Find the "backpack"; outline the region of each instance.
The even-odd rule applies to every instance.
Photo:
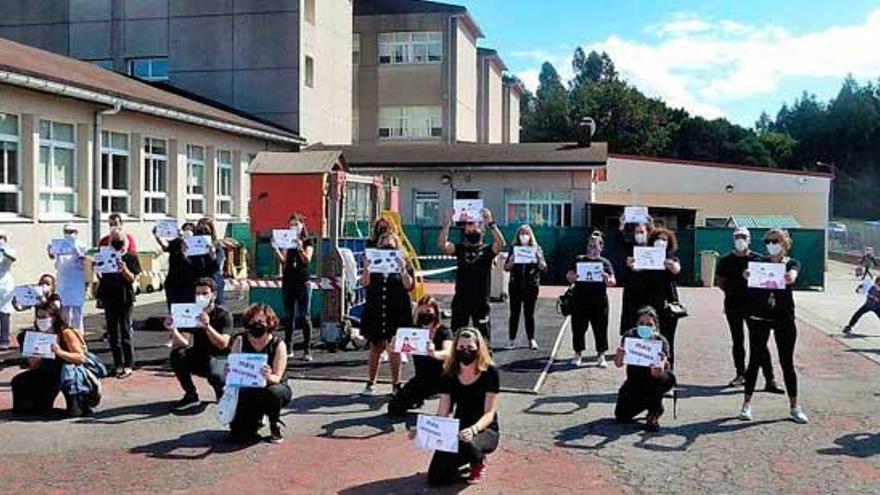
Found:
[[[566,317],[571,315],[573,309],[574,301],[574,289],[575,285],[571,284],[563,294],[558,297],[557,304],[557,310],[559,314]]]

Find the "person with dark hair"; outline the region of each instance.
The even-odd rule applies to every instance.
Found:
[[[216,290],[212,278],[202,278],[197,281],[195,287],[195,300],[203,309],[199,316],[199,326],[194,328],[179,328],[169,315],[165,320],[165,325],[171,336],[173,348],[170,355],[170,363],[177,379],[184,391],[184,397],[174,405],[174,410],[181,411],[201,404],[192,376],[205,377],[214,390],[216,399],[219,400],[223,392],[223,357],[226,353],[233,327],[233,318],[231,313],[216,303]]]
[[[111,246],[112,237],[111,236],[112,232],[116,231],[122,234],[123,224],[123,220],[121,215],[117,213],[111,213],[108,217],[108,224],[110,233],[100,238],[98,246],[101,247]],[[138,255],[138,250],[135,237],[129,233],[125,233],[123,237],[125,244],[126,252],[134,255]]]
[[[843,332],[846,335],[851,334],[854,327],[865,314],[872,312],[880,319],[880,275],[874,279],[874,284],[867,287],[864,294],[866,298],[865,302],[852,316],[848,324],[844,327]]]
[[[213,279],[215,284],[217,304],[221,305],[225,304],[225,282],[224,269],[226,258],[224,244],[218,237],[213,219],[207,217],[203,217],[196,223],[194,235],[208,236],[211,240],[211,256],[216,263],[213,267],[213,272],[206,274],[200,274],[200,276],[207,276]]]
[[[518,332],[520,316],[522,314],[529,345],[532,350],[538,350],[538,344],[535,338],[535,322],[534,315],[540,287],[540,277],[542,272],[546,271],[548,266],[543,253],[531,227],[525,223],[518,228],[513,243],[509,248],[504,269],[510,273],[508,289],[510,311],[509,318],[509,342],[507,348],[512,350],[516,348],[516,337]],[[536,263],[516,263],[515,247],[530,247],[534,249],[536,254]]]
[[[582,366],[582,354],[586,347],[585,340],[585,334],[590,326],[593,330],[597,355],[597,367],[606,369],[607,363],[605,357],[608,347],[608,325],[609,303],[606,288],[616,286],[616,279],[611,261],[601,256],[604,245],[604,239],[600,233],[595,233],[588,239],[587,254],[578,256],[566,275],[569,283],[574,284],[574,297],[571,318],[571,327],[574,353],[573,364],[577,366]],[[590,279],[578,280],[578,265],[582,263],[586,264],[591,263],[601,265],[601,278],[596,280]]]
[[[427,355],[412,355],[415,371],[415,375],[397,393],[393,395],[388,405],[388,413],[392,416],[403,416],[408,410],[422,407],[425,400],[439,392],[443,373],[442,368],[444,361],[452,354],[453,333],[440,323],[440,311],[439,304],[433,296],[423,296],[419,301],[415,312],[416,325],[420,328],[426,328],[429,332],[429,346]]]
[[[124,237],[120,230],[112,230],[110,236],[110,245],[119,257],[117,272],[100,274],[97,292],[97,298],[103,303],[108,339],[113,355],[117,379],[127,379],[133,373],[134,357],[133,328],[131,319],[135,296],[133,284],[141,270],[140,264],[137,256],[128,251]]]
[[[640,304],[644,299],[642,273],[633,269],[630,262],[635,246],[647,246],[652,227],[651,223],[625,224],[621,215],[620,232],[627,262],[622,279],[623,293],[619,334],[623,335],[635,326],[638,311]]]
[[[861,280],[869,279],[873,277],[871,270],[871,268],[876,268],[878,264],[874,252],[874,247],[866,246],[863,251],[863,255],[859,260],[858,264],[861,269]]]
[[[283,442],[283,423],[280,417],[281,409],[291,401],[292,393],[286,372],[288,355],[286,345],[282,339],[274,335],[279,323],[277,316],[269,306],[258,304],[248,309],[243,318],[246,332],[235,336],[230,346],[231,353],[267,354],[267,363],[262,370],[262,375],[267,382],[264,388],[240,388],[238,392],[238,401],[234,417],[230,425],[230,433],[236,441],[248,441],[256,438],[263,416],[268,417],[270,432],[269,442],[277,444]]]
[[[505,241],[502,233],[495,222],[491,210],[482,209],[482,224],[470,219],[464,225],[462,242],[455,244],[448,241],[450,229],[454,214],[454,208],[447,212],[438,240],[438,247],[441,253],[456,257],[455,293],[452,303],[452,328],[456,329],[471,325],[479,329],[487,343],[491,343],[490,307],[489,303],[491,270],[495,257],[505,248]],[[492,231],[493,241],[491,245],[484,244],[485,227]]]
[[[289,352],[293,354],[293,332],[298,325],[301,329],[303,338],[303,360],[312,361],[311,346],[312,327],[311,312],[312,284],[310,280],[309,266],[312,260],[315,248],[313,240],[309,236],[304,215],[294,212],[289,218],[288,225],[290,229],[299,233],[297,241],[292,248],[281,249],[273,243],[275,257],[282,267],[282,294],[286,316],[284,324],[286,345]]]
[[[186,239],[193,236],[195,225],[191,222],[185,222],[180,228],[177,238],[169,240],[160,239],[154,230],[154,238],[163,251],[168,253],[168,267],[164,284],[164,288],[166,296],[166,304],[170,312],[170,304],[185,303],[192,303],[194,299],[194,288],[197,277],[196,270],[191,259],[186,256]]]

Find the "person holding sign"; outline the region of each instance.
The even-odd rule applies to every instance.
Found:
[[[454,413],[454,418],[459,420],[460,428],[458,453],[435,451],[428,472],[428,482],[433,485],[445,485],[460,480],[459,469],[465,465],[469,465],[470,470],[467,482],[475,484],[481,481],[487,455],[495,451],[499,443],[499,428],[497,416],[498,398],[500,391],[499,374],[490,355],[488,346],[479,331],[473,328],[463,328],[458,331],[452,349],[452,354],[445,363],[437,416],[448,417]],[[416,435],[414,429],[410,435]]]
[[[98,247],[107,247],[111,246],[113,237],[112,234],[114,231],[121,235],[125,245],[125,252],[135,255],[138,255],[138,250],[135,237],[128,233],[123,233],[123,220],[121,215],[117,213],[111,213],[108,217],[108,225],[110,233],[102,237],[99,241]]]
[[[608,349],[608,325],[609,303],[606,288],[615,286],[616,280],[612,264],[609,260],[601,256],[604,246],[604,239],[601,233],[595,232],[588,240],[586,255],[579,255],[567,273],[567,281],[575,286],[571,318],[572,341],[574,353],[573,365],[582,366],[582,355],[585,348],[585,333],[592,326],[597,354],[597,367],[607,368],[605,354]],[[600,275],[596,276],[597,271]]]
[[[540,246],[530,226],[525,224],[518,227],[513,243],[509,248],[504,269],[510,273],[510,277],[508,289],[510,310],[509,319],[509,338],[508,349],[515,349],[515,342],[519,326],[520,315],[522,312],[527,336],[531,350],[538,350],[538,344],[535,338],[535,325],[534,314],[540,286],[540,276],[548,267]],[[520,254],[525,258],[518,258]]]
[[[288,227],[299,232],[299,241],[296,247],[289,249],[283,249],[273,246],[276,259],[282,266],[282,294],[286,316],[285,323],[285,343],[292,354],[293,332],[298,325],[302,329],[304,352],[303,359],[311,362],[312,356],[310,351],[312,330],[311,313],[311,307],[312,285],[310,281],[309,265],[314,253],[314,242],[309,237],[304,215],[298,213],[293,213],[288,219]]]
[[[426,399],[440,392],[441,379],[443,375],[442,364],[452,353],[453,335],[451,331],[440,323],[440,308],[435,298],[431,296],[423,296],[419,301],[415,312],[416,325],[420,328],[428,328],[430,341],[427,355],[413,355],[412,359],[414,364],[415,374],[391,399],[388,405],[388,415],[393,416],[403,416],[408,410],[420,408]]]
[[[168,239],[159,236],[157,230],[153,232],[155,240],[164,252],[168,253],[168,267],[164,284],[167,305],[169,312],[172,304],[190,303],[194,302],[194,288],[197,278],[196,269],[191,259],[186,256],[186,239],[192,236],[196,226],[191,222],[184,222],[179,230],[176,238]]]
[[[267,355],[267,364],[260,370],[266,383],[265,387],[256,388],[248,387],[239,388],[238,401],[234,417],[230,425],[230,432],[234,440],[246,442],[256,438],[264,416],[269,418],[270,437],[269,441],[276,444],[283,442],[283,428],[284,424],[280,418],[281,409],[291,401],[292,393],[286,374],[288,355],[285,342],[274,334],[279,324],[279,319],[270,307],[262,304],[256,304],[249,308],[243,318],[246,332],[238,335],[233,339],[229,349],[234,353],[263,354]]]
[[[784,278],[786,286],[781,289],[772,289],[750,288],[751,307],[748,322],[750,350],[750,357],[746,375],[744,399],[739,415],[740,419],[748,421],[752,419],[751,401],[757,380],[758,369],[763,362],[767,362],[769,351],[767,347],[771,331],[775,339],[786,390],[789,400],[791,420],[799,424],[805,424],[810,421],[798,403],[798,381],[794,359],[797,331],[795,316],[795,305],[792,288],[796,282],[801,267],[798,261],[788,257],[793,242],[787,231],[777,228],[765,232],[764,241],[769,256],[760,261],[768,263],[784,263],[786,272]],[[743,275],[747,280],[749,276],[748,270]]]
[[[368,362],[368,381],[362,395],[373,395],[378,378],[380,359],[383,352],[388,352],[391,369],[393,391],[397,393],[402,387],[401,378],[401,357],[389,344],[394,337],[398,328],[413,326],[409,292],[414,286],[414,271],[411,264],[407,263],[400,273],[372,273],[370,258],[365,258],[362,279],[362,283],[366,289],[365,311],[361,325],[361,333],[370,343]],[[378,236],[374,249],[398,251],[402,246],[396,233],[389,231]],[[379,219],[374,226],[374,231],[383,220]]]
[[[209,255],[207,255],[215,261],[214,271],[207,275],[213,279],[215,283],[217,304],[221,305],[225,304],[225,283],[224,268],[226,260],[226,255],[223,242],[218,239],[215,225],[213,219],[207,217],[203,217],[197,221],[194,233],[195,236],[205,236],[209,237],[211,241]]]
[[[54,252],[52,243],[47,247],[49,258],[54,260],[57,279],[57,290],[62,302],[62,311],[71,327],[84,335],[83,317],[82,309],[86,299],[86,290],[85,267],[88,260],[85,254],[85,246],[78,240],[78,227],[73,224],[65,224],[63,228],[63,239],[73,250],[69,252],[61,253]]]
[[[640,308],[639,303],[643,298],[643,293],[641,272],[634,270],[630,264],[635,246],[648,246],[648,239],[651,229],[651,223],[625,223],[623,214],[620,220],[620,232],[619,241],[624,247],[626,259],[626,266],[622,278],[623,291],[621,315],[619,333],[622,335],[635,327],[637,310]]]
[[[25,301],[19,300],[17,296],[13,300],[12,304],[15,310],[19,312],[28,310],[46,302],[50,302],[61,308],[61,299],[56,290],[57,286],[55,276],[48,273],[43,273],[39,278],[37,284],[33,286],[37,296],[36,302],[32,303],[33,297],[33,293],[29,295]]]
[[[0,231],[0,350],[7,350],[10,345],[10,325],[11,315],[13,311],[13,292],[15,288],[15,282],[10,268],[17,258],[14,250],[9,244],[9,235],[4,231]]]
[[[223,392],[222,357],[225,355],[233,328],[233,318],[230,312],[216,303],[216,292],[214,282],[211,278],[203,278],[196,282],[195,291],[196,305],[202,308],[198,316],[198,325],[194,327],[183,327],[174,321],[173,315],[165,318],[165,326],[169,330],[173,347],[169,358],[171,366],[179,383],[184,392],[183,398],[174,405],[174,410],[181,411],[200,405],[200,401],[192,376],[204,377],[214,390],[218,402]]]
[[[122,379],[128,378],[133,373],[134,355],[133,332],[131,316],[135,299],[135,294],[133,284],[141,270],[140,264],[137,256],[128,251],[126,243],[120,230],[112,230],[110,236],[110,246],[116,252],[119,261],[116,268],[116,272],[99,274],[97,297],[102,303],[104,308],[108,340],[112,351],[117,378]]]
[[[438,247],[441,253],[456,257],[456,272],[455,293],[452,303],[452,329],[458,329],[472,324],[479,329],[487,343],[491,341],[490,308],[489,304],[490,278],[494,258],[505,247],[505,241],[502,233],[495,223],[491,210],[482,209],[482,225],[472,220],[464,224],[462,242],[455,244],[448,241],[450,227],[453,219],[454,209],[449,209],[446,214],[438,240]],[[493,241],[491,245],[484,244],[484,225],[492,231]]]
[[[667,359],[670,351],[669,343],[658,331],[659,318],[657,312],[652,307],[644,307],[637,312],[637,326],[623,335],[614,359],[615,366],[619,368],[625,365],[627,378],[619,390],[615,410],[615,417],[618,422],[629,422],[642,412],[647,410],[646,427],[649,431],[659,431],[659,419],[664,412],[662,401],[664,395],[676,385],[676,378]],[[651,342],[661,342],[661,351],[658,357],[652,354],[645,357],[655,365],[649,366],[630,364],[637,360],[627,358],[626,344],[628,339],[636,339]],[[643,347],[656,347],[652,345]]]

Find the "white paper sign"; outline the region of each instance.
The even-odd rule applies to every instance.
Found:
[[[587,282],[596,283],[605,281],[605,274],[603,262],[578,262],[576,266],[577,272],[577,281],[582,282]]]
[[[646,224],[649,220],[648,208],[643,206],[627,206],[624,210],[624,223]]]
[[[482,219],[483,199],[456,199],[453,203],[453,207],[455,211],[453,217],[453,221],[458,222],[468,222],[481,223]]]
[[[110,247],[100,247],[98,252],[95,253],[93,265],[96,272],[101,274],[118,273],[119,269],[118,267],[121,259],[121,255]]]
[[[624,340],[624,348],[625,352],[624,359],[624,364],[629,365],[643,367],[659,367],[662,361],[663,342],[661,340],[626,337]]]
[[[273,231],[273,239],[275,247],[282,249],[296,249],[299,245],[300,230],[295,229],[277,229]]]
[[[173,326],[178,329],[183,328],[196,328],[201,326],[199,319],[203,309],[197,304],[171,304],[171,314],[173,321]]]
[[[172,240],[178,238],[179,225],[177,219],[161,219],[157,221],[155,228],[155,233],[158,238],[164,240]]]
[[[369,262],[369,269],[371,273],[391,274],[396,273],[401,273],[403,265],[403,257],[402,252],[398,250],[380,249],[371,249],[365,249],[365,254]]]
[[[748,267],[749,274],[748,283],[748,287],[752,288],[769,289],[784,289],[786,285],[785,281],[786,265],[782,263],[749,262]]]
[[[210,236],[193,236],[186,239],[186,255],[188,257],[205,255],[209,253],[212,240]]]
[[[634,268],[637,270],[665,270],[666,250],[664,247],[651,247],[635,246],[633,256],[635,261]]]
[[[428,450],[454,453],[458,453],[459,432],[460,428],[458,419],[419,414],[417,419],[415,444],[417,448]]]
[[[37,357],[50,359],[54,359],[55,355],[51,348],[53,344],[57,342],[57,335],[32,331],[26,331],[22,349],[22,355],[28,357]]]
[[[226,386],[249,388],[261,388],[266,386],[266,381],[262,371],[262,367],[267,364],[268,357],[266,354],[254,353],[231,353],[228,357],[227,365]]]
[[[535,264],[538,262],[537,253],[537,248],[532,246],[514,246],[513,251],[515,264]]]
[[[74,255],[78,254],[76,242],[65,238],[60,238],[51,240],[50,251],[53,256],[57,256]]]
[[[429,330],[421,328],[398,328],[394,342],[394,348],[395,352],[416,355],[427,355],[429,342]]]
[[[21,285],[23,286],[18,286],[13,289],[13,296],[19,306],[26,307],[31,307],[36,306],[41,303],[42,293],[38,287],[29,285]]]

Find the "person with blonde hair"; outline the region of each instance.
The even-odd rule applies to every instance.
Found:
[[[508,254],[504,268],[510,275],[508,290],[510,310],[509,319],[509,338],[508,349],[515,349],[515,342],[519,327],[520,315],[523,314],[524,324],[530,348],[535,351],[539,348],[535,336],[535,323],[534,314],[540,286],[540,276],[547,268],[547,264],[540,246],[531,227],[524,223],[517,230],[512,244],[508,249]],[[515,255],[516,247],[529,247],[535,250],[535,261],[517,263]]]

